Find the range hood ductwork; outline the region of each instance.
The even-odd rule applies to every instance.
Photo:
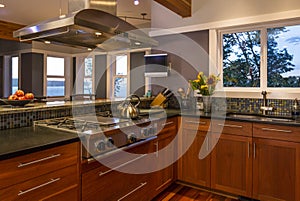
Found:
[[[20,42],[34,40],[43,42],[48,41],[55,43],[68,45],[74,47],[93,48],[91,49],[99,48],[106,51],[111,51],[115,50],[139,48],[157,46],[158,42],[151,38],[144,32],[138,29],[134,26],[123,20],[115,16],[116,0],[101,0],[69,0],[69,14],[63,17],[58,17],[27,26],[14,32],[13,35],[15,38],[19,38]],[[105,9],[105,11],[101,10],[98,6]]]

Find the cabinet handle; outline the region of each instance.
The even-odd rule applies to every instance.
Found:
[[[146,156],[148,154],[144,154],[132,160],[126,162],[118,166],[104,172],[100,172],[99,175],[100,176],[102,176],[108,173],[109,173],[114,170],[118,169],[127,165],[142,158]]]
[[[175,123],[172,121],[169,122],[165,123],[162,124],[163,128],[165,126],[167,126]]]
[[[272,131],[279,132],[288,133],[292,133],[292,131],[290,130],[284,130],[269,128],[260,128],[264,131]]]
[[[19,165],[17,167],[19,168],[30,165],[41,162],[51,159],[56,158],[62,155],[60,154],[56,154],[40,159],[25,163],[19,163]]]
[[[226,124],[218,124],[218,126],[228,127],[233,128],[241,128],[244,127],[240,125]]]
[[[250,158],[250,142],[248,142],[248,158]]]
[[[141,183],[140,186],[139,186],[128,193],[122,197],[117,200],[118,201],[120,201],[124,199],[133,193],[146,185],[147,185],[147,182],[143,182],[145,183]]]
[[[202,121],[185,121],[188,123],[197,124],[206,125],[206,122]]]
[[[208,152],[209,150],[209,138],[205,138],[207,139],[206,147]]]
[[[21,191],[19,191],[18,196],[21,196],[22,195],[38,189],[45,186],[49,185],[60,180],[62,178],[55,178],[57,179],[52,179],[49,181],[40,185],[34,187],[26,190],[24,191],[19,190]]]
[[[159,150],[159,144],[158,143],[160,142],[157,142],[153,144],[156,146],[156,150],[155,154],[158,159],[159,154],[158,156]]]
[[[254,160],[256,157],[256,143],[254,143],[254,147],[253,154]]]

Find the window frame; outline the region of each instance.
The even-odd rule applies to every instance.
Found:
[[[291,99],[299,97],[299,88],[285,87],[279,88],[271,87],[267,87],[267,29],[270,28],[280,27],[287,26],[300,25],[300,20],[284,20],[279,22],[271,22],[262,24],[244,25],[214,29],[210,29],[210,45],[216,45],[216,49],[212,48],[210,50],[213,56],[211,57],[212,61],[210,63],[210,73],[216,73],[220,75],[221,79],[217,87],[217,94],[221,95],[225,93],[227,97],[233,97],[256,98],[261,98],[261,91],[267,91],[269,97],[274,98],[291,98]],[[261,53],[260,57],[261,61],[260,68],[260,87],[223,87],[223,34],[238,32],[248,31],[252,31],[255,30],[260,30],[261,34]]]
[[[20,63],[21,63],[20,60],[20,55],[13,55],[10,57],[10,61],[11,67],[10,65],[11,75],[11,83],[10,88],[11,94],[15,93],[12,91],[13,85],[13,58],[17,58],[16,57],[18,58],[17,61],[18,59],[17,63],[18,67],[17,65],[18,82],[17,85],[18,83],[17,90],[20,86]]]
[[[114,82],[115,78],[127,78],[127,86],[126,97],[129,96],[130,92],[130,52],[117,52],[119,53],[111,54],[110,53],[109,58],[108,60],[110,64],[107,66],[111,66],[110,67],[109,73],[110,72],[108,81],[109,81],[110,84],[108,86],[112,87],[108,90],[108,97],[112,98],[113,99],[117,99],[119,98],[114,96],[115,92],[115,84]],[[116,75],[116,61],[117,56],[123,56],[121,55],[126,55],[127,57],[127,75]]]
[[[65,56],[63,56],[52,54],[45,54],[44,57],[45,58],[44,65],[45,66],[44,71],[44,94],[47,98],[48,99],[58,99],[65,98],[67,95],[67,77],[66,73],[67,59]],[[63,78],[64,80],[64,95],[62,96],[49,96],[47,93],[47,78]],[[64,76],[56,76],[52,75],[48,76],[47,73],[48,64],[47,59],[48,57],[63,58],[64,60]]]

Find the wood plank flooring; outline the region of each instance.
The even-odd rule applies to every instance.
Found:
[[[237,201],[237,199],[227,197],[220,195],[215,194],[201,190],[181,185],[181,184],[174,183],[168,188],[152,200],[153,201]]]

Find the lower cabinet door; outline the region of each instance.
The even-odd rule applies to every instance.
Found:
[[[78,200],[79,187],[78,182],[79,184],[77,173],[77,167],[78,166],[74,165],[39,177],[8,187],[4,189],[0,190],[0,200],[3,201],[18,201],[18,200],[22,201],[43,200],[52,201]]]
[[[300,200],[300,143],[286,142],[276,140],[262,139],[258,138],[254,138],[254,149],[255,149],[253,158],[253,197],[262,201],[279,201],[296,201]]]
[[[242,196],[251,197],[252,193],[252,157],[251,153],[252,139],[251,137],[238,136],[232,135],[221,134],[220,138],[219,138],[217,143],[212,152],[211,159],[211,188]]]
[[[209,147],[209,142],[205,138],[206,132],[196,131],[187,129],[183,129],[182,138],[183,147],[187,147],[186,143],[192,142],[191,146],[190,146],[186,152],[179,161],[179,180],[190,183],[206,187],[210,187],[210,163],[211,157],[209,155],[202,159],[199,158],[199,153],[202,146]],[[197,134],[194,133],[197,132]]]

